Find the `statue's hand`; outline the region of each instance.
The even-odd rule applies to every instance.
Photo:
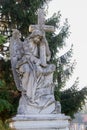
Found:
[[[50,65],[48,65],[45,69],[44,67],[43,72],[46,76],[47,75],[54,72],[55,70],[55,66],[56,65],[52,64]]]

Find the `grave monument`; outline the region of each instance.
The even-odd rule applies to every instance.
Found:
[[[69,123],[68,121],[69,117],[64,115],[65,114],[61,114],[61,106],[59,102],[55,101],[54,94],[54,88],[55,86],[53,82],[53,74],[55,70],[55,65],[53,64],[49,64],[50,58],[51,58],[51,54],[48,43],[46,39],[45,32],[51,32],[55,31],[53,26],[45,25],[45,20],[44,13],[43,9],[39,9],[38,12],[38,24],[36,25],[30,25],[29,30],[32,33],[23,41],[20,40],[21,36],[21,34],[18,29],[13,29],[12,38],[11,36],[10,43],[10,52],[12,69],[15,82],[18,90],[21,91],[21,96],[16,116],[12,118],[11,122],[9,124],[12,129],[17,130],[69,130]]]

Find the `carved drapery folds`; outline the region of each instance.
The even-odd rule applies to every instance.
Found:
[[[45,35],[45,31],[54,31],[54,27],[46,25],[45,25],[43,17],[43,12],[40,8],[38,16],[38,25],[31,25],[30,28],[30,32],[32,32],[29,37],[27,37],[23,43],[20,39],[21,35],[19,31],[15,29],[13,30],[13,34],[10,40],[10,51],[12,68],[15,82],[17,87],[20,92],[21,90],[22,95],[19,102],[18,113],[19,114],[34,114],[43,113],[43,114],[50,113],[55,113],[55,105],[54,92],[53,73],[55,70],[55,65],[51,64],[47,64],[50,59],[51,55],[47,40],[46,39]]]

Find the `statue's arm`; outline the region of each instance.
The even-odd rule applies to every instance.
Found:
[[[23,44],[23,46],[25,54],[26,59],[29,60],[34,63],[40,65],[41,63],[40,59],[33,54],[33,50],[34,52],[33,47],[31,42],[33,41],[29,40],[26,39]]]

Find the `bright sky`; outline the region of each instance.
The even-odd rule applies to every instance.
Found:
[[[77,62],[77,67],[76,65],[74,77],[78,76],[79,78],[80,83],[79,86],[82,87],[86,86],[87,84],[87,0],[52,0],[49,5],[49,14],[51,17],[53,13],[56,12],[61,11],[61,14],[63,19],[68,18],[68,21],[70,25],[70,29],[71,35],[69,39],[69,41],[72,45],[73,42],[74,48],[74,55]]]

